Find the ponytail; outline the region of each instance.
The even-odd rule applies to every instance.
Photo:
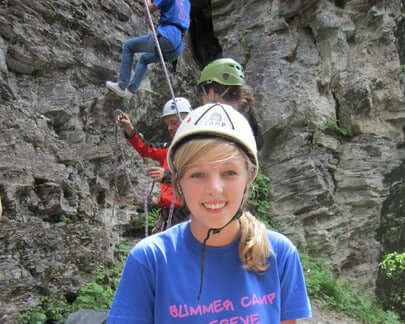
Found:
[[[245,211],[239,220],[241,227],[241,237],[239,245],[239,253],[243,266],[245,269],[257,272],[264,272],[269,266],[267,260],[271,253],[271,249],[267,234],[267,230],[264,224],[255,217],[249,212]]]

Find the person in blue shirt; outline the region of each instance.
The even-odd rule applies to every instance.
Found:
[[[130,252],[107,320],[107,324],[232,324],[295,324],[297,319],[311,316],[311,309],[299,256],[297,249],[289,239],[281,234],[268,229],[247,210],[249,189],[258,172],[257,150],[254,135],[245,117],[231,106],[220,103],[208,103],[190,112],[180,125],[169,148],[168,161],[173,177],[173,186],[190,211],[190,220],[176,225],[163,232],[148,237],[140,241]]]
[[[106,87],[121,97],[131,97],[138,88],[150,63],[157,63],[160,59],[152,32],[151,34],[129,39],[123,45],[121,57],[121,64],[118,82],[106,81]],[[190,4],[189,0],[147,0],[149,11],[152,13],[160,9],[160,17],[157,32],[160,47],[162,51],[165,61],[170,62],[177,60],[184,48],[183,36],[189,28],[190,24]],[[143,53],[136,65],[135,72],[131,77],[134,53]]]

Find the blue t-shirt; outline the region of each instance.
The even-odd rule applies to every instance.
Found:
[[[160,17],[159,24],[157,28],[157,32],[169,40],[176,49],[178,53],[182,53],[184,46],[182,35],[189,29],[190,23],[190,4],[189,0],[154,0],[153,3],[156,7],[160,9]]]
[[[274,231],[267,231],[272,249],[268,270],[261,274],[243,269],[238,252],[239,239],[224,247],[206,247],[205,254],[204,282],[200,299],[197,299],[200,282],[200,261],[202,244],[193,237],[188,221],[173,227],[164,232],[146,238],[137,244],[129,254],[108,318],[108,324],[223,324],[228,323],[239,324],[278,324],[280,321],[311,317],[311,309],[307,293],[302,269],[297,250],[288,238]]]

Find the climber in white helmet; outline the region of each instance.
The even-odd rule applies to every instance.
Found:
[[[150,167],[147,171],[148,175],[156,182],[160,182],[160,194],[157,202],[161,210],[161,217],[158,223],[154,229],[153,233],[167,229],[168,223],[168,217],[171,209],[172,201],[174,198],[171,183],[171,176],[169,171],[166,157],[169,145],[169,143],[163,143],[159,145],[151,145],[144,140],[142,135],[136,131],[130,119],[127,114],[123,113],[117,116],[117,123],[123,130],[129,142],[142,157],[146,157],[159,162],[160,167]],[[183,119],[191,110],[191,103],[185,98],[181,97],[177,97],[174,104],[173,98],[166,102],[163,108],[162,117],[170,136],[173,137],[180,123],[178,116],[180,115]],[[185,220],[188,216],[188,209],[182,205],[181,201],[177,198],[174,202],[174,208],[172,211],[172,225]]]

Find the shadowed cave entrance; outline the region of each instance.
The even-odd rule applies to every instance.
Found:
[[[202,68],[214,59],[222,57],[222,49],[214,33],[212,21],[211,8],[211,0],[195,0],[190,2],[192,6],[191,11],[191,21],[189,33],[190,33],[192,47],[192,51],[196,60]]]

